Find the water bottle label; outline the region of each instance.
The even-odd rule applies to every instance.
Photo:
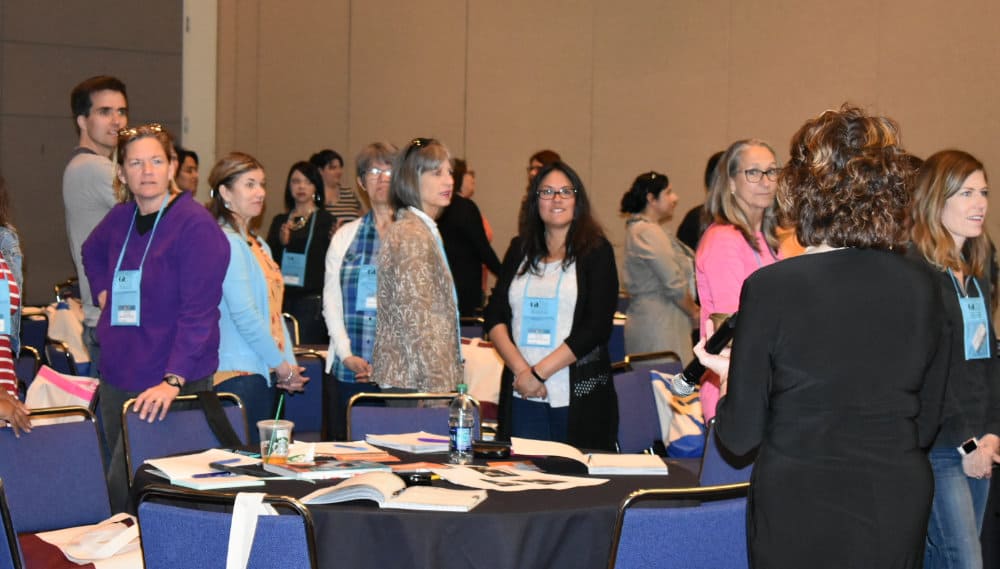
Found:
[[[464,427],[452,426],[450,428],[451,450],[459,452],[471,452],[472,446],[472,427]]]

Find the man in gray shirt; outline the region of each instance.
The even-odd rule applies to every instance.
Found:
[[[108,76],[96,76],[85,80],[76,86],[71,93],[71,107],[80,140],[64,172],[62,188],[70,250],[76,268],[85,315],[83,341],[91,356],[91,375],[97,378],[100,353],[95,331],[100,311],[93,301],[81,258],[81,246],[92,231],[117,202],[113,186],[114,166],[110,157],[116,146],[118,131],[127,126],[128,112],[126,86],[119,79]]]

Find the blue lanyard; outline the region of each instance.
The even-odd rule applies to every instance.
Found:
[[[436,229],[436,224],[427,214],[415,207],[409,205],[409,209],[427,226],[435,240],[440,255],[451,276],[450,265],[439,233]],[[460,315],[458,309],[458,300],[453,275],[451,291],[455,307],[455,312],[457,347],[459,360],[465,363],[461,351],[461,324]]]
[[[153,240],[159,222],[170,197],[170,192],[164,198],[158,211],[150,237],[145,249],[139,266],[137,270],[141,270],[147,254]],[[115,273],[118,273],[125,254],[132,230],[134,228],[135,222],[138,216],[138,206],[136,203],[135,212],[132,218],[127,234],[115,267]]]
[[[304,257],[308,254],[313,236],[314,223],[318,214],[318,208],[311,216],[308,232],[306,245],[302,253]],[[291,211],[288,215],[289,219],[291,216]]]

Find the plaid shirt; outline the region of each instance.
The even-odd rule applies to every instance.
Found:
[[[376,310],[356,311],[358,291],[358,278],[362,265],[375,265],[380,244],[374,221],[373,212],[368,212],[364,217],[353,241],[346,252],[341,266],[340,281],[343,301],[344,321],[347,334],[350,340],[352,354],[370,362],[375,339],[376,323]],[[332,371],[337,379],[344,382],[355,382],[354,372],[348,369],[338,357],[334,361]]]

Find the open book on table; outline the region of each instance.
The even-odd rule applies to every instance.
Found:
[[[518,455],[539,456],[556,456],[575,460],[587,466],[589,474],[604,475],[645,475],[668,474],[667,466],[658,455],[638,454],[592,453],[586,455],[574,447],[563,443],[511,437],[512,451]]]
[[[486,490],[459,490],[428,486],[406,486],[402,478],[389,472],[371,472],[354,476],[334,486],[322,488],[303,497],[299,500],[306,504],[328,504],[359,500],[371,500],[377,503],[380,508],[441,511],[468,512],[487,498]]]
[[[211,467],[210,463],[220,463],[231,467],[242,466],[252,466],[260,463],[261,460],[218,449],[210,449],[203,452],[166,458],[150,459],[145,462],[153,468],[150,472],[169,480],[170,484],[199,490],[260,486],[264,485],[264,481],[259,477],[236,474]]]
[[[319,459],[309,463],[291,462],[275,464],[265,463],[263,467],[265,471],[284,477],[309,480],[317,480],[337,478],[345,478],[370,472],[383,471],[387,472],[391,470],[390,466],[375,462],[359,460],[327,460]]]

